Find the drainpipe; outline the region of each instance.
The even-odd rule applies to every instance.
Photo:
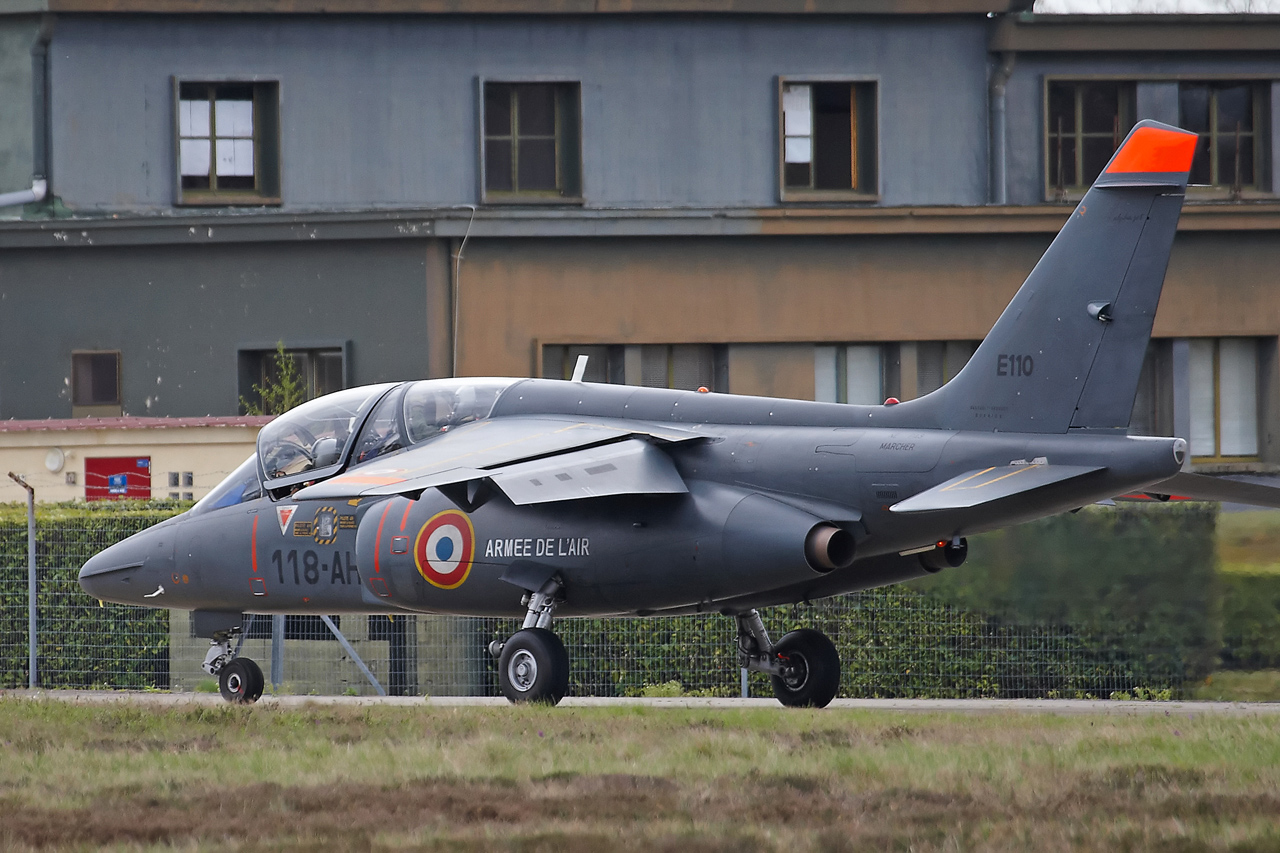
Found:
[[[1006,110],[1006,88],[1014,66],[1016,54],[1009,51],[1001,53],[1001,63],[992,75],[989,94],[990,102],[990,177],[989,200],[991,204],[1008,204],[1007,187],[1006,139],[1007,135]]]
[[[54,19],[53,15],[44,15],[37,39],[32,48],[33,111],[33,171],[31,189],[0,194],[0,207],[22,205],[45,200],[48,189],[48,117],[49,113],[48,50],[52,35]]]

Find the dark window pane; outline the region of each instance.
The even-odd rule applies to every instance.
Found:
[[[119,403],[118,394],[118,380],[119,356],[115,353],[84,353],[73,355],[74,396],[73,403],[77,405],[114,405]]]
[[[502,84],[486,84],[484,90],[484,112],[485,132],[486,136],[511,136],[511,86]]]
[[[1180,85],[1179,92],[1180,126],[1191,131],[1201,133],[1209,131],[1210,127],[1210,95],[1208,86],[1204,84],[1195,84],[1185,83]]]
[[[342,372],[342,356],[341,351],[318,351],[315,355],[315,396],[319,396],[343,389]]]
[[[1253,177],[1253,146],[1251,137],[1241,137],[1237,146],[1235,134],[1222,133],[1218,138],[1218,182],[1223,185],[1251,186],[1254,182]],[[1237,149],[1240,154],[1237,159]]]
[[[216,100],[253,100],[254,88],[252,84],[246,84],[230,83],[228,84],[220,84],[214,87],[214,95]]]
[[[206,189],[210,188],[210,181],[208,175],[198,176],[183,175],[182,180],[182,189]]]
[[[555,136],[555,87],[547,84],[535,84],[518,86],[517,131],[520,136],[528,135]]]
[[[222,175],[218,177],[218,189],[223,190],[230,190],[234,189],[251,190],[255,188],[255,180],[253,176],[228,176]],[[205,177],[205,185],[208,186],[208,181]],[[184,177],[184,188],[186,185],[186,180]]]
[[[1118,85],[1114,83],[1090,83],[1081,85],[1082,120],[1084,133],[1114,133],[1119,110]]]
[[[1114,153],[1115,147],[1111,138],[1101,138],[1091,137],[1083,139],[1083,163],[1082,167],[1083,173],[1076,185],[1089,185],[1093,183]]]
[[[1210,147],[1208,137],[1201,135],[1197,141],[1188,183],[1202,185],[1211,183],[1210,158]]]
[[[554,139],[521,139],[519,144],[518,159],[518,189],[522,191],[545,190],[556,190],[556,172],[555,153],[556,147]]]
[[[512,146],[509,140],[488,139],[485,144],[485,155],[486,189],[492,191],[509,191],[513,190],[512,155]]]
[[[804,188],[810,188],[810,165],[807,163],[784,163],[784,182],[787,187]]]
[[[1066,135],[1052,139],[1049,153],[1051,182],[1054,186],[1067,187],[1077,186],[1081,183],[1077,180],[1075,160],[1076,145],[1074,136]]]
[[[849,84],[815,84],[813,88],[814,166],[814,187],[824,189],[849,189],[853,186],[851,89]]]
[[[1252,89],[1248,84],[1221,88],[1217,92],[1217,127],[1220,132],[1233,133],[1238,129],[1245,132],[1251,131],[1253,126],[1252,97]]]
[[[1049,91],[1049,132],[1051,137],[1059,132],[1066,133],[1073,133],[1075,129],[1075,96],[1076,84],[1050,84]]]
[[[209,85],[202,83],[195,83],[185,82],[179,84],[179,97],[183,100],[188,100],[207,99],[209,96]]]

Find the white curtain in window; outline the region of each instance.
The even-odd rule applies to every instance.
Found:
[[[809,85],[786,85],[783,90],[784,161],[788,163],[810,163],[812,159],[812,127],[811,90]]]
[[[846,378],[846,399],[849,404],[877,405],[883,402],[880,345],[872,345],[851,345],[846,348],[847,363]]]
[[[815,346],[815,401],[837,403],[837,373],[836,358],[837,348],[833,346]]]
[[[1192,456],[1216,456],[1214,350],[1216,342],[1212,339],[1190,339],[1189,345],[1190,419],[1191,423],[1190,448]]]
[[[1219,344],[1219,406],[1221,437],[1220,451],[1222,456],[1254,456],[1258,453],[1257,432],[1257,340],[1250,338],[1222,338]]]

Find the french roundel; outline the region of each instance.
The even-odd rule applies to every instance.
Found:
[[[453,589],[461,585],[466,579],[470,570],[474,553],[474,529],[467,515],[456,510],[446,510],[435,515],[424,525],[417,537],[415,545],[415,560],[418,570],[429,583],[443,589]]]

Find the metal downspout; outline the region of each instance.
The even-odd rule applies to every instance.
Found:
[[[48,76],[48,49],[53,32],[54,16],[45,14],[42,19],[37,39],[32,48],[33,113],[32,185],[30,189],[0,194],[0,207],[23,205],[44,200],[48,191],[49,155],[48,146],[49,93]]]
[[[992,75],[989,94],[990,102],[990,173],[989,203],[1003,205],[1008,203],[1007,170],[1007,147],[1006,90],[1015,62],[1016,54],[1010,51],[1001,53],[1001,63]]]

